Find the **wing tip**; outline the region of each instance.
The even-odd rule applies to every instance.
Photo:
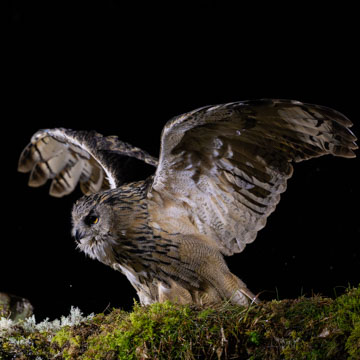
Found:
[[[32,158],[31,154],[31,150],[32,144],[30,143],[22,151],[18,161],[17,171],[22,173],[26,173],[31,171],[34,165],[34,161]]]
[[[357,156],[353,150],[351,149],[346,149],[346,151],[343,151],[339,153],[335,153],[336,156],[340,156],[341,157],[350,159],[354,158],[358,157]]]

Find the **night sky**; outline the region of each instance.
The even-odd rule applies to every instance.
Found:
[[[2,120],[4,140],[2,150],[3,234],[0,246],[0,290],[28,298],[34,306],[37,319],[54,318],[68,313],[71,305],[79,306],[85,313],[100,312],[112,307],[131,308],[136,293],[124,276],[78,252],[71,236],[71,206],[81,195],[80,191],[61,199],[48,197],[49,184],[37,189],[27,187],[28,176],[16,171],[19,155],[35,131],[42,128],[62,127],[87,130],[93,129],[105,135],[118,135],[120,139],[141,148],[158,157],[161,129],[171,117],[205,105],[260,98],[286,98],[328,106],[345,114],[354,123],[353,132],[360,137],[358,88],[359,78],[357,47],[352,41],[355,30],[350,17],[343,26],[336,25],[347,15],[330,9],[318,28],[319,14],[304,10],[298,17],[255,15],[256,9],[244,9],[238,16],[230,9],[208,9],[201,11],[178,9],[165,9],[162,16],[157,8],[125,9],[112,1],[87,2],[81,5],[60,5],[40,3],[31,6],[20,1],[12,1],[8,14],[8,43],[6,47],[6,58]],[[241,253],[227,259],[230,269],[263,299],[290,298],[318,293],[330,296],[343,293],[347,286],[360,284],[360,226],[359,209],[360,159],[343,159],[328,156],[297,164],[280,203],[255,241]],[[129,176],[139,180],[152,172],[151,167],[141,166],[129,169]],[[255,35],[254,28],[261,25],[261,35]],[[220,26],[219,19],[230,18],[228,22]]]

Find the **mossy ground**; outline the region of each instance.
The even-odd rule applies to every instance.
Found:
[[[293,359],[360,359],[360,288],[353,288],[334,300],[317,296],[292,300],[272,301],[244,308],[225,303],[214,307],[179,306],[168,302],[144,307],[135,304],[131,313],[116,309],[107,314],[100,314],[76,326],[66,326],[54,333],[48,331],[34,332],[27,332],[19,325],[17,331],[6,337],[0,338],[0,359],[37,359],[81,359],[85,360],[140,359]]]

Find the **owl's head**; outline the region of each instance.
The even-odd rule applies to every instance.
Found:
[[[74,205],[72,212],[72,225],[73,223],[72,233],[79,249],[84,252],[92,258],[107,263],[111,260],[112,256],[110,256],[111,248],[114,238],[111,232],[112,226],[114,222],[114,216],[112,208],[110,203],[103,200],[99,194],[94,194],[89,196],[85,196],[79,199]]]

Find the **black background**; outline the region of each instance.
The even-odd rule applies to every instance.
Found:
[[[78,252],[70,235],[71,227],[70,214],[73,202],[81,195],[79,191],[65,198],[57,199],[48,196],[48,186],[36,189],[27,187],[28,176],[16,172],[18,157],[34,132],[41,128],[64,127],[97,131],[107,135],[114,135],[158,157],[161,128],[171,117],[204,105],[259,98],[288,98],[332,107],[343,113],[353,121],[355,134],[360,135],[358,92],[359,79],[357,46],[354,34],[359,31],[352,16],[354,9],[297,7],[266,7],[262,6],[226,8],[205,5],[201,8],[166,7],[135,4],[126,8],[114,1],[60,2],[36,2],[10,1],[8,11],[7,41],[4,45],[2,127],[2,208],[3,233],[0,248],[0,290],[26,297],[34,304],[37,319],[58,317],[67,313],[71,305],[79,306],[85,313],[98,312],[114,306],[130,309],[136,294],[124,276]],[[347,159],[325,157],[296,165],[294,174],[275,213],[269,218],[267,227],[260,232],[256,241],[243,252],[228,259],[229,266],[255,293],[262,292],[261,297],[265,299],[296,297],[302,294],[322,293],[328,296],[343,292],[345,287],[358,284],[360,277],[359,159]],[[140,168],[135,176],[142,178],[149,170]]]

